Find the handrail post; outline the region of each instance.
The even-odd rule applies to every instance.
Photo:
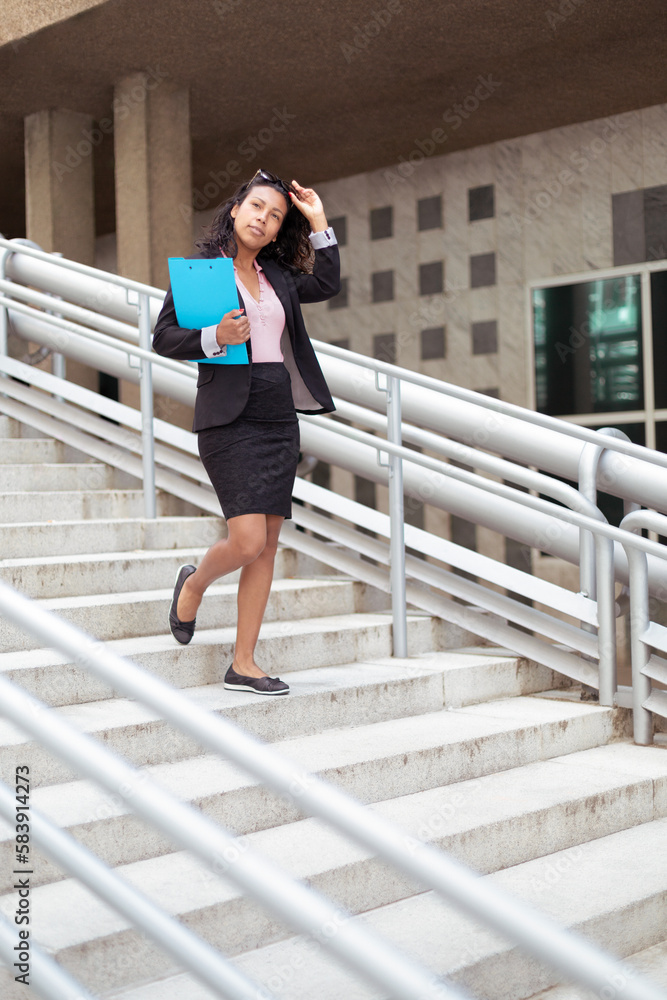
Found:
[[[603,705],[613,705],[617,688],[617,655],[615,631],[615,610],[613,549],[606,551],[604,540],[581,528],[580,533],[580,591],[598,603],[599,702]],[[597,478],[600,459],[606,448],[601,445],[594,445],[590,442],[583,445],[579,460],[579,490],[586,499],[597,506]],[[605,427],[599,429],[599,433],[615,438],[630,441],[629,437],[617,428]],[[591,626],[582,623],[583,630],[591,630]],[[584,686],[582,694],[586,692],[588,686]]]
[[[140,395],[142,422],[142,447],[144,514],[146,518],[154,519],[156,515],[154,440],[152,361],[142,358],[140,364]],[[151,329],[150,300],[147,293],[139,293],[137,306],[138,312],[139,342],[142,350],[151,351]]]
[[[653,741],[653,720],[651,711],[645,708],[644,704],[651,694],[652,685],[651,678],[644,673],[650,654],[644,636],[650,622],[648,592],[648,569],[646,553],[626,547],[628,561],[630,586],[631,648],[633,720],[633,734],[634,742],[639,745],[651,745]]]
[[[645,672],[651,658],[651,648],[647,640],[647,631],[651,623],[649,596],[648,562],[646,553],[623,542],[628,562],[630,599],[630,621],[632,680],[632,693],[634,740],[638,745],[650,745],[653,741],[653,712],[645,706],[652,693],[652,678]],[[640,509],[627,513],[619,527],[640,536],[643,528],[662,534],[666,531],[667,517],[648,510]]]
[[[398,657],[407,657],[407,624],[405,560],[403,471],[402,458],[398,455],[389,455],[389,479],[390,537],[390,576],[392,600],[393,634],[393,656]],[[387,419],[387,436],[389,441],[398,445],[402,445],[400,378],[388,375],[386,391]]]
[[[66,371],[66,358],[64,354],[52,350],[51,365],[52,374],[64,380],[67,376]],[[63,257],[62,252],[54,252],[53,256]],[[55,299],[60,299],[63,297],[50,292]],[[53,315],[62,317],[62,314],[54,311]],[[61,397],[54,397],[60,401],[62,401]]]
[[[616,610],[614,566],[614,542],[610,539],[595,535],[595,549],[598,586],[596,595],[598,624],[599,705],[611,707],[614,705],[617,686]]]
[[[3,303],[0,307],[0,356],[6,356],[8,352],[8,309],[7,305]],[[6,265],[7,259],[12,252],[7,249],[0,249],[0,279],[6,280]]]

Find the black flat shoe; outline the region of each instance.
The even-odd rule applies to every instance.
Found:
[[[257,694],[268,695],[286,695],[289,691],[289,686],[278,678],[272,678],[267,676],[259,677],[252,677],[238,674],[234,670],[230,665],[224,679],[224,688],[231,690],[249,691]]]
[[[190,642],[194,633],[196,624],[196,618],[188,622],[184,622],[179,619],[176,612],[179,598],[184,582],[190,575],[196,571],[196,566],[187,564],[180,567],[178,571],[175,583],[172,603],[169,613],[169,623],[172,634],[177,641],[182,644],[186,644]]]

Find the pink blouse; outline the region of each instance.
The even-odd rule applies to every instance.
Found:
[[[250,324],[251,333],[250,338],[253,362],[280,362],[284,360],[280,347],[280,340],[285,324],[285,314],[283,306],[273,288],[266,278],[260,264],[255,259],[254,264],[259,280],[259,301],[246,289],[234,266],[237,286],[241,292]]]

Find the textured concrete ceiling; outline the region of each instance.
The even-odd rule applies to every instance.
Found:
[[[229,160],[266,167],[307,184],[396,164],[437,128],[444,130],[436,151],[447,152],[667,101],[664,43],[667,9],[664,0],[528,0],[287,0],[111,0],[0,49],[0,230],[15,236],[22,230],[22,124],[24,115],[43,108],[65,107],[101,118],[111,114],[114,80],[132,70],[148,70],[191,90],[194,186],[202,188],[212,171],[223,170]],[[98,224],[100,233],[113,229],[113,145],[111,137],[95,154]],[[490,83],[491,94],[481,101],[480,78]],[[275,108],[284,114],[285,132],[275,117]]]

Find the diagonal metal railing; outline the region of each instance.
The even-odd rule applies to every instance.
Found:
[[[622,979],[616,995],[630,1000],[665,1000],[662,992],[634,972],[626,974],[618,961],[578,935],[563,929],[538,911],[488,883],[448,855],[410,836],[333,786],[291,762],[226,719],[202,709],[176,689],[6,586],[0,583],[0,613],[45,644],[53,647],[115,689],[149,706],[204,748],[230,759],[267,786],[292,801],[300,811],[319,818],[457,906],[564,975],[600,993]],[[179,802],[113,752],[67,725],[55,712],[4,678],[0,678],[0,711],[77,770],[115,792],[134,811],[198,857],[217,874],[229,878],[295,928],[311,935],[337,958],[393,997],[407,1000],[466,996],[461,988],[445,982],[398,951],[313,890],[297,882],[193,808]],[[108,899],[130,916],[133,898],[70,838],[57,836],[52,850],[64,860],[84,859],[89,884],[97,891],[106,890]],[[174,930],[160,917],[151,927],[152,904],[137,900],[147,919],[143,926],[163,943]],[[219,983],[217,993],[250,1000],[245,981],[234,984],[228,971],[225,992]],[[38,816],[37,826],[41,841],[46,844],[52,831]],[[174,950],[181,961],[188,960],[183,938]],[[0,793],[0,811],[11,812],[11,801]],[[214,956],[208,956],[207,970],[213,968]]]
[[[624,541],[588,526],[588,521],[569,518],[523,498],[520,490],[502,493],[489,484],[491,475],[563,501],[563,487],[550,476],[520,466],[531,465],[580,482],[580,491],[571,491],[566,504],[601,521],[594,502],[597,482],[626,500],[626,509],[642,504],[667,512],[667,456],[630,442],[621,435],[610,436],[318,341],[314,342],[329,383],[341,401],[339,417],[376,431],[373,435],[330,418],[301,416],[303,446],[313,455],[389,486],[388,568],[392,604],[394,653],[407,654],[407,573],[433,586],[433,573],[417,572],[414,557],[406,556],[403,491],[507,536],[580,564],[580,595],[550,590],[559,611],[573,615],[583,596],[595,602],[595,614],[580,614],[581,629],[589,635],[574,642],[578,662],[566,672],[577,680],[592,676],[585,659],[592,655],[600,661],[599,686],[603,703],[631,704],[630,692],[617,690],[615,671],[613,579],[630,579]],[[196,366],[156,356],[150,349],[150,328],[161,306],[162,290],[46,253],[28,241],[0,240],[0,361],[10,320],[21,335],[141,384],[140,446],[130,445],[136,459],[124,458],[125,469],[143,478],[146,516],[154,517],[156,476],[160,486],[183,495],[196,473],[182,460],[176,473],[162,462],[167,452],[155,440],[166,425],[152,419],[153,373],[157,389],[192,402]],[[648,555],[647,571],[651,593],[667,591],[667,573],[662,553],[654,548]],[[563,636],[561,625],[542,623],[552,648],[542,642],[542,662],[568,662],[552,644]],[[480,579],[495,576],[490,563],[459,553],[457,567],[470,573],[472,561],[485,570]],[[511,601],[505,604],[512,621],[526,629],[528,614]],[[403,447],[404,441],[448,458],[441,463]],[[99,456],[109,452],[90,435],[77,438]],[[484,475],[459,475],[451,461],[468,463]],[[209,508],[205,491],[191,486],[187,495]],[[493,599],[469,588],[467,598],[489,604]],[[495,620],[480,635],[499,635],[503,628]],[[25,397],[11,412],[25,415],[24,403],[35,404],[35,397]],[[91,405],[80,393],[70,397],[74,405]],[[339,502],[330,494],[328,513],[335,515]],[[525,588],[516,572],[510,576],[525,598]],[[514,648],[528,648],[514,628]],[[651,703],[663,715],[663,702],[657,695]],[[441,612],[456,616],[456,610],[440,602]],[[4,371],[10,375],[12,359],[3,359]],[[459,437],[448,443],[442,431]],[[116,434],[117,456],[124,446]],[[60,418],[65,413],[51,408],[51,415]],[[597,558],[588,541],[596,540]],[[450,593],[459,588],[449,578]],[[54,402],[62,397],[51,387]],[[386,444],[377,446],[378,432]]]

